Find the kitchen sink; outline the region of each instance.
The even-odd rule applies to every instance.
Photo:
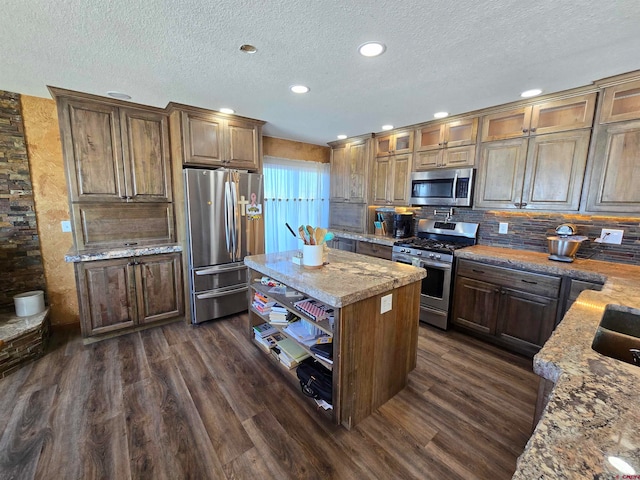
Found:
[[[632,364],[640,366],[640,310],[631,309],[617,305],[607,305],[593,340],[592,349],[606,356]]]

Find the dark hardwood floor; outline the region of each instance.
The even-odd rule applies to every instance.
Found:
[[[196,327],[176,323],[84,346],[77,331],[57,331],[48,354],[0,381],[0,478],[5,479],[183,479],[297,479],[508,479],[530,435],[538,380],[531,370],[531,361],[460,334],[420,326],[418,366],[410,375],[409,386],[351,431],[329,424],[246,337],[242,315]]]

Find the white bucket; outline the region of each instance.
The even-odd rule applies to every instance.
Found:
[[[15,306],[16,314],[19,317],[31,316],[42,312],[45,310],[44,299],[44,291],[39,290],[18,294],[13,297]]]

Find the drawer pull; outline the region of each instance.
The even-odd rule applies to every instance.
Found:
[[[133,246],[138,245],[138,242],[132,242],[128,243],[124,243],[124,246]]]
[[[521,279],[522,282],[530,284],[538,284],[538,282],[534,281],[524,280],[526,279]]]
[[[486,273],[484,271],[475,269],[472,269],[473,272],[482,274]]]

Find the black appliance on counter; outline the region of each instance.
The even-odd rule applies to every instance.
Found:
[[[395,242],[392,251],[392,260],[398,262],[421,267],[427,269],[427,277],[422,280],[420,304],[420,321],[446,330],[449,325],[448,315],[450,303],[450,294],[452,286],[452,270],[454,255],[454,250],[476,244],[479,224],[463,222],[446,222],[420,219],[418,225],[417,236]]]
[[[393,218],[393,236],[396,238],[407,238],[412,236],[413,224],[413,213],[394,213]]]

